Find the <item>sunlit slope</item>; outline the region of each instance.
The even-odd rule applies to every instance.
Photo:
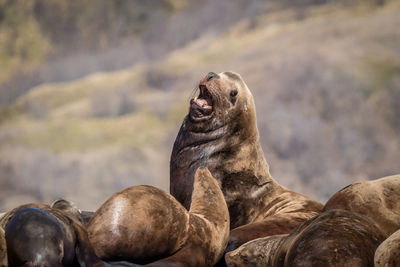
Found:
[[[281,183],[293,189],[323,200],[343,186],[355,180],[378,177],[400,171],[398,164],[400,149],[400,112],[398,103],[400,96],[400,34],[398,30],[400,6],[394,1],[382,6],[357,6],[327,5],[304,9],[278,11],[238,23],[221,35],[204,34],[183,48],[152,64],[143,64],[118,72],[93,74],[78,80],[56,84],[46,84],[35,88],[1,111],[0,142],[0,209],[10,208],[20,202],[35,201],[48,202],[59,196],[71,199],[84,209],[95,209],[113,192],[127,186],[137,184],[153,184],[168,191],[169,177],[169,158],[173,142],[187,109],[190,97],[194,95],[198,80],[209,71],[217,72],[231,70],[241,73],[255,97],[261,141],[274,177]]]

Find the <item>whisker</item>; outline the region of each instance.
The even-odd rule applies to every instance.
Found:
[[[191,99],[193,99],[195,96],[196,98],[197,92],[199,89],[198,87],[194,87],[194,88],[191,93],[189,97]]]

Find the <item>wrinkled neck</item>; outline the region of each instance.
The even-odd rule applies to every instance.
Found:
[[[271,186],[276,184],[269,173],[269,167],[264,157],[262,149],[259,143],[258,131],[255,125],[250,122],[249,127],[243,128],[237,123],[231,122],[206,132],[192,131],[190,123],[187,118],[185,118],[175,142],[171,157],[170,168],[170,193],[189,210],[190,205],[195,171],[200,167],[207,167],[219,184],[229,205],[240,198],[244,198],[248,195],[239,195],[244,191],[250,194],[251,198],[255,199],[264,194]]]
[[[186,153],[190,150],[198,150],[200,149],[204,151],[201,155],[202,158],[206,157],[213,149],[205,149],[209,144],[222,138],[226,135],[228,129],[227,125],[222,125],[208,131],[203,132],[191,129],[190,124],[187,117],[186,117],[179,132],[174,145],[172,155],[172,159]],[[197,161],[199,158],[195,158],[190,161]],[[189,158],[186,159],[189,160]]]
[[[208,167],[209,160],[212,155],[219,152],[223,147],[223,143],[221,140],[227,133],[227,125],[222,125],[211,130],[204,132],[192,130],[188,117],[186,117],[181,127],[175,142],[171,156],[170,167],[170,192],[179,202],[183,204],[185,208],[189,209],[191,201],[191,195],[193,190],[194,174],[198,167]]]

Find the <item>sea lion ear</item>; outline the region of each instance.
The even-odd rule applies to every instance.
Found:
[[[51,208],[55,209],[72,214],[74,216],[79,220],[83,220],[83,218],[81,218],[82,214],[82,211],[72,202],[68,200],[62,199],[64,198],[59,198],[51,204]]]
[[[52,208],[61,209],[65,209],[67,207],[73,207],[73,203],[69,201],[62,198],[60,198],[56,200],[49,206]]]

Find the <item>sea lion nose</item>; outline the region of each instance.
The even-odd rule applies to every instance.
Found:
[[[218,75],[217,74],[213,72],[209,72],[206,77],[206,80],[207,82],[216,77],[218,77]]]

